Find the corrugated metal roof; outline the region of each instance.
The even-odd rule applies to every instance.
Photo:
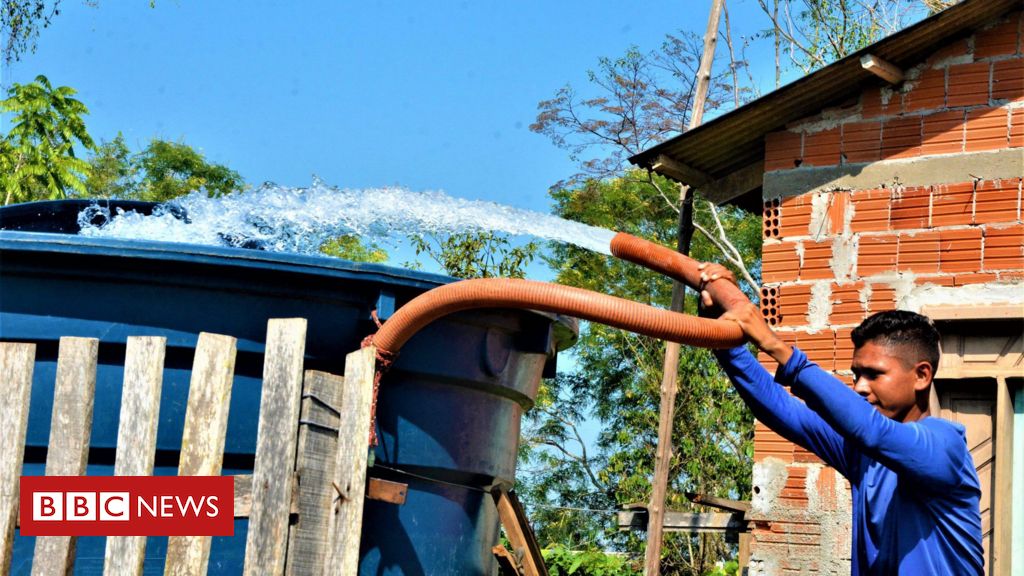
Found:
[[[765,134],[782,129],[788,123],[817,113],[824,108],[837,105],[855,96],[862,87],[884,84],[879,78],[862,67],[860,60],[863,55],[871,54],[903,68],[917,65],[942,44],[970,34],[979,27],[1021,6],[1021,0],[966,0],[949,8],[728,113],[631,157],[629,162],[649,169],[659,156],[666,156],[688,167],[704,173],[715,179],[722,178],[763,159]],[[754,202],[738,202],[745,205]]]

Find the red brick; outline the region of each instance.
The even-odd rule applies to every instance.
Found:
[[[878,88],[868,88],[863,91],[861,97],[861,114],[862,118],[867,119],[877,117],[886,114],[888,106],[881,98],[881,90]]]
[[[849,370],[851,366],[854,351],[854,347],[850,335],[853,329],[847,328],[841,328],[836,330],[835,337],[835,370]]]
[[[912,81],[913,86],[910,91],[903,94],[903,105],[906,112],[928,109],[938,109],[944,107],[946,98],[946,86],[945,69],[925,69],[917,80]]]
[[[943,185],[932,187],[931,227],[936,227],[956,225],[968,225],[972,223],[973,216],[974,186],[972,182]]]
[[[823,369],[831,372],[834,368],[835,336],[833,330],[824,330],[816,333],[796,332],[796,346],[800,348],[807,356],[811,361],[816,363]]]
[[[822,509],[829,510],[837,510],[836,479],[835,470],[831,468],[825,468],[820,471],[817,481],[817,490],[819,501],[819,505]]]
[[[807,450],[799,446],[795,446],[793,460],[794,463],[799,463],[822,464],[823,462],[819,457]]]
[[[1011,17],[1005,22],[998,24],[990,29],[979,32],[975,38],[974,58],[978,59],[995,56],[1011,55],[1017,52],[1018,40],[1018,30],[1019,26],[1017,17]]]
[[[985,62],[955,65],[949,67],[947,102],[948,107],[988,104],[989,97],[990,64]]]
[[[1024,100],[1024,59],[1020,58],[994,62],[993,66],[992,87],[992,98],[998,100],[1004,100],[1019,101]]]
[[[1019,211],[1020,202],[1019,179],[981,180],[977,185],[975,207],[973,220],[975,224],[1003,223],[1014,222],[1020,218]]]
[[[910,118],[898,118],[887,120],[883,123],[881,153],[882,159],[911,157],[919,155],[922,141],[922,122],[920,117],[912,117]]]
[[[981,270],[981,256],[982,232],[980,228],[970,228],[968,229],[945,230],[939,231],[939,250],[940,270],[944,273],[972,273]]]
[[[791,169],[799,166],[802,159],[802,134],[785,131],[768,133],[765,138],[765,171]]]
[[[803,262],[800,268],[800,280],[806,280],[830,279],[835,276],[830,265],[830,261],[832,257],[832,244],[831,239],[827,239],[821,242],[803,241],[803,247],[804,253],[803,258]]]
[[[804,135],[804,144],[803,165],[814,166],[838,165],[840,161],[840,146],[841,138],[840,129],[834,128]]]
[[[1024,225],[1015,225],[1003,228],[997,228],[989,227],[985,229],[984,238],[983,268],[987,271],[994,270],[1024,270]]]
[[[1002,271],[998,273],[999,281],[1024,282],[1024,272],[1014,271]]]
[[[794,445],[773,431],[769,429],[760,422],[755,420],[754,445],[754,458],[756,463],[768,457],[773,457],[778,458],[786,462],[792,462],[793,456]]]
[[[877,122],[853,122],[842,125],[842,144],[843,154],[848,162],[853,163],[877,161],[880,157],[881,135],[881,124]]]
[[[897,262],[898,240],[896,235],[874,236],[862,236],[859,239],[857,263],[857,274],[862,277],[896,270]]]
[[[968,111],[966,123],[966,144],[965,149],[969,152],[1000,149],[1008,148],[1009,144],[1008,136],[1009,130],[1009,116],[1007,108],[982,109]]]
[[[840,285],[833,283],[831,292],[832,308],[829,321],[830,325],[859,324],[865,317],[864,307],[860,300],[860,291],[865,286],[862,282],[852,284]]]
[[[778,309],[781,326],[801,326],[807,324],[806,315],[807,309],[811,296],[810,285],[787,284],[779,288]]]
[[[916,279],[916,285],[931,285],[943,287],[955,287],[955,280],[954,276],[949,276],[933,275],[931,276],[918,276]]]
[[[854,211],[854,215],[851,222],[851,228],[853,232],[871,231],[883,231],[889,229],[890,191],[886,189],[854,191],[851,200]]]
[[[1011,109],[1011,122],[1009,136],[1009,145],[1011,148],[1020,147],[1024,147],[1024,108]]]
[[[997,281],[997,275],[992,273],[975,273],[971,274],[957,274],[954,278],[954,286],[963,286],[973,284],[979,284]]]
[[[938,272],[939,260],[939,243],[938,232],[921,232],[914,234],[906,234],[900,235],[897,265],[899,271],[909,271],[918,274],[933,274]]]
[[[780,210],[780,231],[782,237],[801,236],[807,236],[811,217],[812,207],[810,199],[810,195],[799,196],[784,198],[781,203]]]
[[[949,111],[936,113],[923,118],[923,132],[922,155],[958,153],[963,151],[964,133],[964,123],[965,113],[961,111]]]
[[[799,258],[795,250],[796,242],[779,242],[765,243],[762,247],[762,281],[768,283],[791,281],[797,279]]]
[[[894,230],[927,228],[929,221],[929,207],[931,192],[930,187],[905,187],[901,193],[893,192],[890,214],[890,227]]]
[[[869,301],[869,313],[873,314],[878,312],[891,310],[895,308],[895,290],[885,284],[876,283],[870,285],[871,289],[871,295]]]
[[[851,195],[848,191],[836,191],[831,193],[828,206],[828,214],[830,229],[833,234],[840,234],[844,229],[846,212],[849,208]]]

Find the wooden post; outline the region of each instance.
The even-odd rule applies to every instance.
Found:
[[[153,471],[165,351],[166,337],[128,337],[127,342],[114,474],[118,476],[150,476]],[[129,576],[142,574],[146,540],[146,536],[112,536],[107,538],[104,562],[104,574]]]
[[[678,343],[666,342],[661,389],[658,444],[656,450],[654,476],[652,480],[652,496],[648,507],[650,515],[644,570],[645,576],[659,576],[662,544],[662,525],[672,449],[671,444],[677,386],[680,347]],[[688,129],[692,129],[701,124],[709,85],[720,18],[724,0],[712,0],[701,60],[697,75],[694,99]],[[693,192],[681,186],[678,251],[688,255],[693,231],[692,215]],[[680,312],[683,307],[685,288],[676,281],[673,286],[671,310]]]
[[[286,571],[290,575],[321,576],[327,557],[329,524],[332,517],[332,503],[336,493],[332,484],[338,448],[339,405],[344,381],[342,377],[322,372],[306,371],[304,380],[298,438],[296,469],[299,479],[298,494],[298,522],[290,527]]]
[[[215,476],[221,473],[236,353],[236,339],[228,336],[205,333],[201,333],[198,340],[191,376],[178,472],[178,476]],[[202,536],[176,536],[169,538],[165,566],[165,575],[183,576],[195,574],[206,574],[208,563],[211,538]]]
[[[376,359],[376,349],[371,346],[348,354],[346,358],[344,385],[340,404],[341,418],[339,425],[339,445],[333,475],[336,492],[328,534],[329,552],[324,574],[357,574],[366,477],[370,415]]]
[[[52,416],[45,471],[47,476],[85,476],[89,447],[93,412],[98,346],[98,339],[63,337],[60,340]],[[67,536],[41,536],[36,538],[32,572],[33,576],[45,576],[70,573],[74,558],[76,538]]]
[[[288,523],[293,484],[299,410],[302,387],[302,373],[307,323],[304,318],[270,320],[268,324],[259,422],[257,436],[257,450],[253,475],[253,508],[250,516],[243,573],[247,576],[283,573],[288,536]]]
[[[996,386],[995,425],[995,464],[993,490],[991,497],[993,514],[992,525],[994,535],[991,574],[1005,574],[1010,572],[1011,566],[1013,544],[1011,539],[1012,523],[1012,485],[1013,429],[1014,409],[1011,391],[1005,378],[999,375]]]
[[[515,494],[501,486],[497,486],[492,493],[502,526],[515,552],[515,556],[519,558],[523,576],[548,576],[548,572],[544,563],[538,543],[528,522],[521,504]]]
[[[0,383],[3,387],[4,401],[0,403],[0,476],[0,574],[8,574],[11,566],[14,533],[19,510],[19,479],[22,469],[31,392],[35,352],[35,345],[22,343],[0,343]]]

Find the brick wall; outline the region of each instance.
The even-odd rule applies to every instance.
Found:
[[[905,306],[908,297],[924,286],[956,287],[981,283],[1021,283],[1024,278],[1024,224],[1022,220],[1022,169],[1010,176],[986,177],[983,167],[969,177],[921,185],[900,177],[905,166],[978,152],[994,153],[1019,148],[1024,166],[1024,63],[1021,53],[1022,19],[1018,12],[969,37],[939,48],[927,61],[908,71],[906,83],[898,88],[869,88],[842,107],[826,110],[766,136],[765,164],[770,176],[800,182],[799,175],[831,166],[855,175],[864,165],[891,169],[892,179],[849,187],[794,189],[764,203],[763,283],[761,309],[768,322],[819,365],[851,384],[851,330],[871,313]],[[755,429],[754,513],[757,519],[750,569],[753,574],[849,573],[849,484],[814,456],[788,442],[758,423]],[[774,372],[774,362],[762,355],[764,365]]]

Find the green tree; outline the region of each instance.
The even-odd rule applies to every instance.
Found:
[[[417,255],[425,255],[439,264],[448,275],[462,279],[499,277],[520,278],[525,277],[525,268],[535,257],[539,248],[538,243],[532,242],[519,246],[513,244],[508,237],[492,232],[470,232],[442,235],[410,236]]]
[[[89,164],[76,156],[76,144],[87,150],[94,148],[94,143],[87,131],[82,117],[88,113],[86,106],[74,97],[76,90],[66,86],[54,88],[45,76],[38,75],[33,82],[25,84],[15,83],[8,91],[8,98],[0,102],[0,111],[13,113],[11,129],[0,142],[0,178],[4,191],[4,204],[34,200],[65,198],[72,195],[86,193],[85,181],[89,172]]]
[[[138,178],[139,169],[135,162],[121,132],[113,140],[103,142],[97,146],[89,160],[90,167],[86,187],[90,196],[109,198],[129,199],[133,198],[139,185]]]
[[[205,191],[211,198],[243,190],[246,184],[239,173],[221,164],[209,162],[201,152],[182,142],[172,142],[160,139],[152,139],[145,149],[137,153],[131,153],[120,132],[113,140],[101,144],[90,159],[90,177],[87,183],[90,196],[162,202],[197,191]]]
[[[333,239],[323,244],[319,249],[322,254],[357,262],[380,263],[386,262],[388,258],[387,252],[375,244],[364,244],[359,237],[352,235],[345,235]]]
[[[612,549],[642,556],[643,535],[616,531],[613,511],[627,503],[648,501],[657,431],[663,348],[661,341],[596,324],[586,323],[572,352],[577,361],[577,371],[546,382],[535,408],[527,414],[520,464],[522,484],[517,490],[529,508],[542,545],[556,543],[578,550]],[[749,498],[752,448],[752,418],[707,349],[683,347],[680,371],[683,376],[677,401],[667,507],[676,510],[696,510],[683,495],[689,491],[733,498]],[[635,175],[616,180],[590,181],[579,187],[552,191],[556,213],[564,218],[631,233],[668,246],[675,243],[675,212]],[[621,261],[567,245],[555,245],[547,261],[557,270],[557,282],[610,294],[659,307],[668,307],[672,283],[665,277]],[[662,570],[666,574],[702,574],[729,553],[721,536],[671,534],[666,537]],[[754,259],[760,246],[760,221],[730,207],[718,215],[734,244],[744,256]],[[699,235],[693,241],[692,254],[697,259],[713,259],[719,248]],[[595,453],[589,452],[581,431],[585,421],[599,427]],[[705,226],[713,226],[711,211],[702,208],[694,217]]]
[[[143,176],[135,195],[137,199],[157,202],[164,201],[203,189],[211,198],[242,190],[245,183],[238,173],[223,165],[207,161],[203,154],[190,146],[181,142],[172,142],[160,139],[153,139],[143,151],[132,159]]]

